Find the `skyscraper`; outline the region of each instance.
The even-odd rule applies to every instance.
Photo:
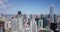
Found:
[[[22,32],[23,26],[23,18],[21,12],[22,11],[18,11],[17,20],[18,24],[17,22],[18,26],[18,32]]]
[[[37,24],[38,27],[38,20],[41,18],[35,18],[35,20]]]
[[[18,25],[17,27],[18,23],[17,25],[17,19],[15,18],[13,18],[11,22],[11,32],[18,32]]]
[[[27,22],[27,19],[26,14],[23,14],[23,24]]]
[[[30,32],[37,32],[37,24],[33,15],[32,18],[30,22]]]
[[[47,19],[47,17],[48,16],[44,15],[42,16],[41,17],[42,21],[43,19],[43,28],[44,28],[49,25],[47,24],[49,23]]]
[[[41,28],[43,28],[43,20],[41,19],[39,19],[38,23],[38,27]]]
[[[52,23],[54,23],[54,5],[52,4],[50,8],[50,18]]]
[[[54,18],[54,5],[52,4],[50,8],[50,16],[51,22],[50,27],[54,32],[58,32],[56,31],[57,27],[57,23],[55,23]]]
[[[22,32],[23,26],[23,25],[22,21],[23,23],[22,18],[23,20],[21,13],[21,12],[18,11],[18,15],[13,18],[11,24],[11,28],[12,32]]]
[[[22,32],[23,26],[22,16],[20,15],[21,16],[17,17],[18,25],[18,32]]]
[[[0,13],[0,32],[6,32],[4,31],[5,29],[4,25],[5,26],[4,22],[5,24],[5,21],[3,21],[2,16]],[[3,31],[3,29],[4,29],[4,30]]]
[[[18,11],[18,15],[21,15],[21,11]]]

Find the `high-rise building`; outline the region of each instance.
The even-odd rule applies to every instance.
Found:
[[[54,22],[57,23],[58,23],[57,18],[55,17],[57,17],[55,13],[54,15]]]
[[[13,18],[11,22],[11,32],[18,32],[18,25],[17,27],[18,23],[17,25],[17,19],[15,18]]]
[[[21,11],[18,11],[18,15],[22,15]]]
[[[5,32],[4,23],[5,22],[0,20],[0,32]]]
[[[23,27],[23,23],[22,19],[23,21],[21,14],[18,18],[17,16],[18,26],[18,32],[22,32]]]
[[[35,20],[37,24],[38,27],[38,20],[41,18],[35,18]]]
[[[58,32],[56,31],[57,27],[57,23],[55,23],[54,18],[54,5],[52,4],[50,8],[50,16],[51,22],[50,27],[54,32]]]
[[[30,32],[37,32],[37,24],[33,15],[32,18],[30,22]]]
[[[41,28],[43,28],[43,20],[41,19],[39,19],[38,23],[38,27]]]
[[[18,11],[18,15],[13,18],[11,24],[11,28],[12,32],[22,32],[23,26],[23,20],[22,22],[23,19],[21,13],[21,11]]]
[[[41,15],[41,19],[43,20],[43,27],[44,29],[47,25],[48,26],[49,21],[48,20],[48,16],[46,15]]]
[[[37,32],[37,26],[36,22],[31,21],[30,24],[30,32]]]
[[[26,19],[26,14],[23,14],[23,18]]]
[[[54,23],[54,5],[52,4],[50,8],[50,18],[52,23]]]
[[[26,14],[23,14],[23,24],[28,21],[27,20]]]
[[[18,32],[22,32],[23,26],[23,18],[21,12],[22,11],[18,11],[17,20],[18,24],[17,22],[18,26]]]
[[[6,18],[2,16],[4,15],[0,14],[0,32],[5,32],[6,30]]]

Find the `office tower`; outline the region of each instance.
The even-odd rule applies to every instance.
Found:
[[[23,27],[23,23],[22,18],[20,15],[17,19],[18,23],[18,32],[22,32]]]
[[[23,14],[23,24],[28,21],[27,20],[26,14]]]
[[[50,14],[48,14],[46,19],[48,22],[48,26],[50,26],[50,21],[51,23],[50,18]]]
[[[0,32],[5,32],[4,23],[4,22],[0,20]]]
[[[0,32],[5,32],[5,26],[6,28],[5,23],[5,19],[2,15],[1,13],[0,16]]]
[[[54,5],[52,4],[50,8],[50,15],[51,23],[54,23]]]
[[[21,12],[22,11],[18,11],[17,19],[18,25],[18,32],[22,32],[23,26],[23,18]]]
[[[55,23],[54,18],[54,5],[52,4],[50,8],[50,16],[51,22],[50,27],[54,32],[58,32],[56,31],[57,27],[57,23]]]
[[[13,18],[11,22],[11,32],[18,32],[18,25],[17,27],[18,23],[16,18]]]
[[[5,28],[6,32],[10,31],[9,32],[11,31],[11,21],[7,21],[9,20],[5,21],[5,24],[6,28],[5,26],[6,30]]]
[[[11,28],[12,32],[22,32],[22,31],[23,25],[22,27],[23,23],[22,25],[23,20],[22,22],[22,17],[21,12],[18,12],[18,15],[13,18],[11,24]]]
[[[34,16],[32,16],[32,18],[30,22],[30,32],[37,32],[37,26]]]
[[[43,21],[43,28],[44,28],[49,25],[47,24],[49,23],[47,19],[47,16],[42,14],[41,13],[41,18]]]
[[[54,14],[54,22],[56,22],[56,14]]]
[[[31,21],[30,24],[30,32],[37,32],[37,26],[36,22]]]
[[[50,14],[49,15],[48,13],[47,18],[50,18]]]
[[[18,11],[18,15],[22,15],[21,11]]]
[[[28,19],[28,23],[30,26],[30,23],[31,19],[29,17]]]
[[[41,19],[36,17],[35,20],[37,24],[38,27],[38,20]]]
[[[26,19],[26,14],[23,14],[23,18]]]
[[[57,17],[55,13],[54,16],[54,22],[56,23],[60,23],[57,21]]]
[[[40,19],[38,21],[38,26],[39,28],[43,28],[43,21],[44,20]]]
[[[42,19],[43,15],[43,14],[41,14],[40,16]]]

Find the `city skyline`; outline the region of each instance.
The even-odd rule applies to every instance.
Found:
[[[60,11],[60,3],[59,5],[60,1],[59,3],[60,0],[2,0],[4,1],[0,0],[0,13],[7,14],[17,14],[17,11],[20,11],[18,10],[22,11],[22,14],[26,14],[24,13],[29,14],[39,14],[37,15],[42,14],[49,14],[50,12],[50,8],[51,4],[53,4],[55,9],[54,11],[56,14],[60,14],[59,11],[60,13],[59,9]],[[1,5],[2,5],[2,6],[1,7]]]

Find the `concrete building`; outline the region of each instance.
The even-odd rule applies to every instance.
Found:
[[[23,19],[21,13],[21,11],[18,11],[18,14],[14,17],[13,18],[11,24],[11,31],[14,32],[22,32],[23,26]]]
[[[11,22],[11,32],[18,32],[18,25],[17,27],[18,23],[16,18],[13,18]]]
[[[0,32],[5,32],[5,26],[6,28],[5,23],[5,19],[2,15],[1,13],[0,16]]]
[[[37,32],[37,24],[33,15],[32,14],[32,18],[30,24],[30,32]]]
[[[5,22],[0,20],[0,32],[5,32],[5,28],[4,25]]]
[[[26,14],[23,14],[23,23],[24,25],[27,21],[27,17]]]
[[[23,20],[21,16],[20,15],[17,19],[18,23],[18,32],[22,32],[23,26]]]

